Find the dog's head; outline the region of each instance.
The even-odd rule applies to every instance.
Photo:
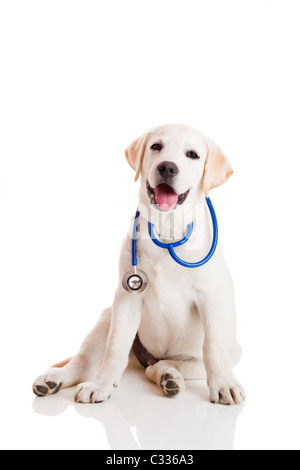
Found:
[[[213,142],[206,138],[198,131],[190,127],[182,125],[166,125],[150,131],[132,143],[125,152],[127,160],[136,173],[135,181],[141,176],[141,193],[143,197],[143,202],[148,202],[163,211],[173,210],[187,201],[191,204],[195,204],[204,192],[208,196],[210,190],[226,182],[233,173],[231,166],[222,152]]]

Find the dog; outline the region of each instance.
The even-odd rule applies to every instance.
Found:
[[[225,183],[233,173],[232,167],[218,146],[204,136],[197,130],[185,125],[166,125],[151,130],[133,142],[125,151],[127,161],[135,172],[135,181],[141,180],[139,198],[140,217],[138,230],[137,253],[139,268],[148,274],[149,286],[141,295],[132,295],[123,288],[122,281],[132,265],[132,237],[128,233],[122,248],[120,260],[120,278],[112,307],[105,310],[94,328],[84,341],[79,351],[74,357],[52,367],[36,379],[33,385],[33,392],[40,397],[52,395],[67,387],[78,385],[74,400],[79,403],[101,403],[108,399],[118,386],[130,358],[134,358],[145,370],[146,377],[157,385],[166,396],[174,397],[184,390],[186,380],[207,379],[211,403],[226,405],[241,404],[246,398],[245,392],[233,373],[233,368],[241,359],[241,349],[236,339],[236,313],[233,281],[226,266],[220,242],[211,260],[201,268],[189,269],[176,263],[165,250],[155,245],[148,232],[148,222],[152,222],[161,239],[166,241],[182,239],[189,223],[194,222],[195,226],[190,242],[176,248],[178,256],[191,263],[203,258],[209,250],[212,237],[212,229],[208,210],[204,202],[212,189]]]

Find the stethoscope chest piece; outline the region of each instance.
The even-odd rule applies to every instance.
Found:
[[[143,293],[147,288],[149,284],[148,278],[144,271],[141,270],[134,267],[135,268],[125,274],[124,278],[122,283],[123,287],[128,293],[136,295]]]

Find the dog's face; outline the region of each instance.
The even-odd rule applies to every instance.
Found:
[[[229,163],[218,147],[196,130],[188,126],[180,125],[168,125],[154,129],[138,139],[126,150],[126,156],[129,163],[136,172],[136,181],[141,174],[141,192],[143,203],[151,204],[159,210],[167,212],[187,203],[195,204],[204,192],[208,195],[210,189],[223,183],[232,175],[233,171]]]

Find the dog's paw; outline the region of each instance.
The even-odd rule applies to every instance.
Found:
[[[38,377],[34,382],[32,387],[33,393],[39,397],[44,397],[49,395],[53,395],[59,392],[63,385],[63,372],[59,369],[51,368],[44,374]]]
[[[95,404],[102,403],[110,397],[113,391],[116,386],[110,383],[106,383],[100,380],[90,381],[78,385],[76,393],[74,398],[75,402],[80,403],[88,403]]]
[[[230,406],[235,404],[238,405],[242,403],[246,398],[246,394],[243,388],[236,379],[233,374],[231,374],[225,378],[219,378],[213,377],[209,382],[210,395],[210,399],[211,403],[225,405]]]
[[[165,394],[169,397],[174,397],[176,396],[185,389],[185,383],[183,378],[181,374],[174,369],[170,368],[161,376],[160,385],[160,387]]]

